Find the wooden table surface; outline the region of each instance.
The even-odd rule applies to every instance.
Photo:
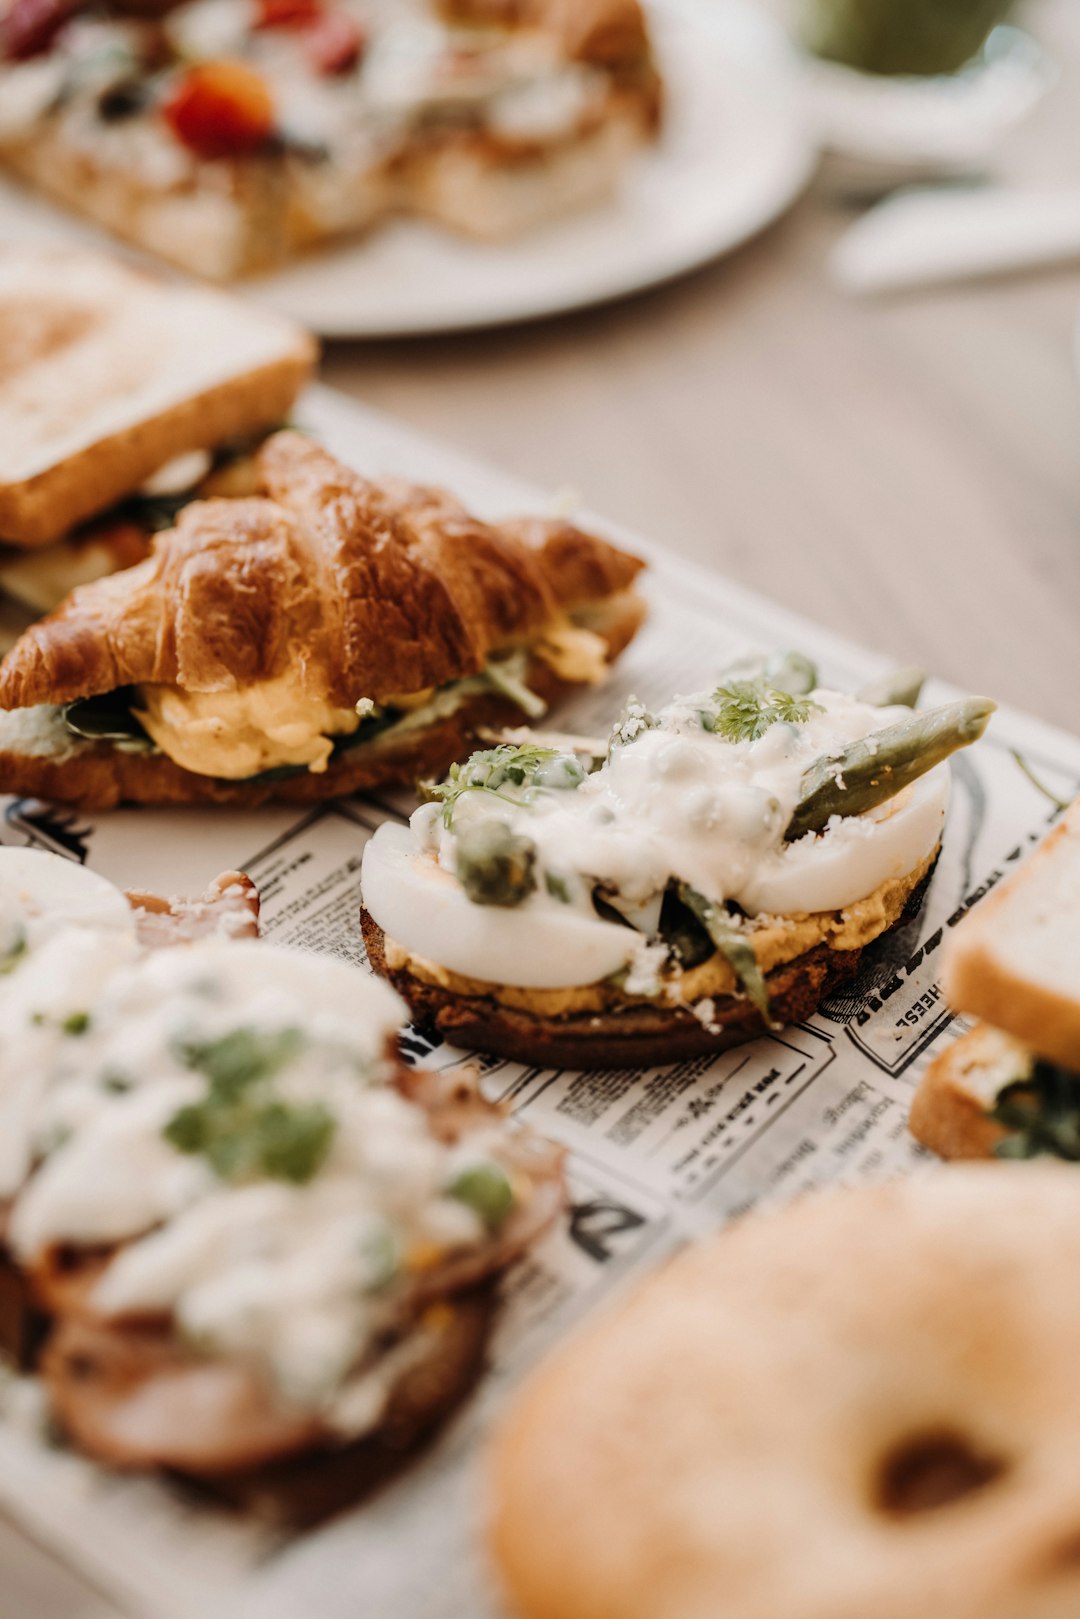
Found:
[[[1072,350],[1080,303],[1080,271],[1073,269],[876,301],[853,301],[831,288],[823,268],[829,248],[850,217],[824,179],[782,223],[737,255],[669,288],[607,308],[523,329],[415,342],[337,345],[325,356],[324,379],[413,425],[550,489],[573,488],[588,505],[852,637],[1075,730],[1080,723],[1080,393]],[[1080,16],[1073,0],[1034,0],[1028,19],[1062,60],[1062,82],[1003,154],[1001,169],[1021,181],[1080,183]],[[118,1611],[0,1521],[0,1616],[4,1619],[117,1619]]]

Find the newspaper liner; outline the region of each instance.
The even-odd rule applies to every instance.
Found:
[[[922,916],[869,955],[857,985],[835,997],[811,1021],[721,1055],[643,1071],[561,1072],[495,1060],[482,1061],[485,1090],[570,1149],[571,1211],[561,1227],[509,1277],[492,1367],[477,1395],[425,1455],[388,1488],[314,1534],[282,1539],[159,1481],[111,1475],[48,1439],[35,1384],[11,1379],[0,1396],[0,1505],[121,1603],[153,1619],[293,1619],[301,1613],[341,1619],[496,1619],[502,1611],[481,1560],[482,1487],[476,1465],[485,1432],[508,1390],[550,1343],[621,1283],[685,1241],[752,1207],[827,1182],[865,1181],[926,1168],[930,1161],[905,1131],[908,1103],[928,1059],[963,1028],[944,1006],[937,978],[942,942],[967,908],[1006,874],[1057,814],[1012,757],[1017,749],[1046,786],[1064,800],[1080,790],[1080,742],[1017,714],[1000,712],[982,744],[953,760],[954,791],[943,855]],[[295,810],[118,812],[95,821],[31,801],[1,800],[0,842],[47,847],[85,861],[122,885],[194,892],[219,868],[248,870],[262,890],[264,933],[274,941],[364,961],[358,921],[360,860],[365,840],[382,820],[408,814],[408,798],[389,795],[335,803],[298,816]],[[637,538],[597,524],[649,558],[650,622],[607,686],[559,711],[559,728],[604,734],[630,691],[649,703],[703,685],[731,659],[750,650],[795,647],[817,660],[825,683],[851,689],[882,670],[882,660]],[[300,417],[334,452],[366,472],[444,483],[484,514],[542,508],[545,497],[326,390],[311,391]],[[404,1049],[415,1060],[442,1067],[473,1060],[407,1030]],[[952,689],[935,681],[930,700],[946,700]]]

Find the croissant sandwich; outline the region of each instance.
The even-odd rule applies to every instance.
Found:
[[[122,802],[256,804],[271,798],[304,802],[438,773],[464,752],[477,727],[542,715],[547,704],[578,685],[600,682],[645,615],[633,586],[642,562],[566,522],[533,520],[486,525],[445,493],[401,482],[365,480],[298,432],[270,437],[257,456],[258,495],[193,502],[136,567],[76,589],[52,615],[28,629],[0,666],[0,765],[0,789],[101,809]]]
[[[890,689],[855,697],[821,687],[808,659],[789,655],[732,669],[715,688],[679,697],[653,714],[632,699],[603,752],[586,756],[526,735],[474,755],[439,786],[407,825],[384,823],[365,848],[362,872],[364,934],[371,963],[407,998],[415,1016],[452,1042],[528,1062],[571,1067],[638,1066],[713,1051],[812,1015],[825,995],[855,974],[864,949],[917,910],[939,852],[949,793],[948,755],[981,735],[994,704],[975,698],[914,713]]]
[[[52,1417],[69,1440],[97,1460],[128,1471],[164,1470],[284,1522],[309,1522],[347,1504],[387,1471],[467,1394],[482,1367],[499,1273],[559,1214],[564,1198],[560,1151],[515,1128],[466,1081],[404,1069],[395,1042],[404,1007],[386,986],[344,962],[241,939],[201,938],[180,949],[146,949],[129,927],[121,895],[67,894],[71,920],[43,919],[22,885],[7,884],[0,854],[0,943],[7,951],[0,987],[0,1185],[10,1272],[28,1288],[41,1318],[32,1364],[42,1375]]]

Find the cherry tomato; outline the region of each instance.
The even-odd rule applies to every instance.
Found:
[[[336,75],[351,71],[361,59],[366,43],[364,32],[348,13],[341,10],[326,10],[306,31],[306,46],[309,59],[317,71],[325,75]]]
[[[275,128],[275,109],[269,90],[259,74],[242,62],[214,61],[197,64],[186,71],[162,105],[162,114],[178,140],[202,158],[224,158],[253,151],[264,144]]]

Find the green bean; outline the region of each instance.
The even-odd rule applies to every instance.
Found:
[[[455,857],[456,874],[469,899],[476,904],[511,908],[523,902],[536,888],[535,862],[536,850],[531,840],[516,833],[502,820],[486,819],[473,822],[457,831]]]
[[[898,668],[864,685],[857,694],[858,700],[872,706],[882,707],[894,705],[916,708],[926,679],[925,671],[920,667],[912,665]]]
[[[887,801],[953,753],[977,740],[983,733],[996,705],[988,699],[973,697],[915,714],[848,746],[842,753],[818,761],[803,775],[801,795],[784,837],[789,840],[822,830],[833,815],[850,816],[861,814]]]
[[[765,979],[746,933],[738,927],[725,909],[717,905],[685,882],[679,882],[678,897],[706,931],[717,951],[731,966],[742,990],[757,1009],[769,1028],[777,1027],[772,1017]]]

